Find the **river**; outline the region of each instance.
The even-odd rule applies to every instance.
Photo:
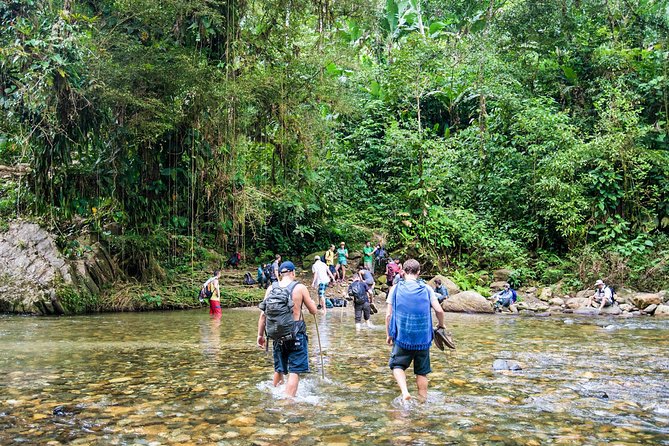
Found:
[[[457,352],[442,353],[433,348],[428,403],[404,406],[398,402],[398,390],[387,367],[389,348],[385,344],[382,313],[372,316],[377,328],[354,331],[352,308],[343,313],[337,308],[318,318],[325,365],[325,379],[321,379],[314,319],[308,316],[312,374],[302,381],[296,401],[284,399],[271,386],[272,360],[255,346],[257,309],[225,309],[219,325],[203,311],[161,312],[52,318],[0,316],[0,445],[59,445],[179,445],[202,444],[235,445],[329,445],[558,444],[669,444],[669,320],[558,317],[538,318],[446,314],[446,319],[458,346]],[[499,358],[517,360],[524,366],[521,372],[492,372],[492,362]]]

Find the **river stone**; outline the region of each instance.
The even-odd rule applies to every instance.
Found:
[[[573,311],[573,314],[584,315],[588,315],[592,316],[600,314],[600,310],[598,308],[586,307],[584,308],[578,308]]]
[[[600,314],[607,315],[612,315],[616,316],[622,314],[622,311],[620,307],[615,303],[613,305],[606,307],[605,307],[601,309]]]
[[[620,303],[619,308],[624,312],[626,312],[633,311],[635,307],[631,304],[625,303],[621,304]]]
[[[627,303],[628,304],[632,304],[633,302],[632,298],[635,293],[634,291],[627,288],[621,288],[623,287],[620,288],[615,290],[616,300],[619,304]]]
[[[586,290],[582,290],[577,292],[575,297],[578,298],[589,298],[589,297],[594,295],[595,293],[596,292],[592,289],[588,289]]]
[[[449,297],[457,294],[461,291],[457,284],[456,284],[450,279],[442,275],[437,275],[428,281],[428,283],[431,287],[435,288],[434,283],[435,279],[441,279],[442,283],[447,289],[449,293]]]
[[[653,314],[656,309],[659,306],[655,304],[651,304],[642,311],[648,314]]]
[[[385,274],[380,274],[376,279],[376,283],[380,285],[387,285],[387,278]]]
[[[669,317],[669,305],[668,305],[660,304],[662,305],[658,305],[654,312],[654,316],[659,317]]]
[[[511,270],[507,269],[500,269],[493,271],[493,277],[495,282],[507,282],[512,272]]]
[[[664,303],[669,302],[669,290],[663,290],[659,292],[658,293],[658,294]]]
[[[490,284],[490,288],[493,293],[497,292],[503,289],[505,284],[508,282],[500,281],[495,281],[497,282],[493,282]]]
[[[494,371],[510,370],[515,371],[522,370],[521,365],[516,361],[512,360],[496,359],[493,363],[492,367]]]
[[[491,303],[480,294],[474,291],[465,291],[454,295],[445,300],[442,304],[443,311],[452,312],[477,313],[493,313],[494,311]]]
[[[541,301],[548,302],[552,298],[553,294],[552,289],[548,287],[543,287],[538,297],[538,299],[543,300]]]
[[[386,293],[381,291],[377,291],[375,296],[376,298],[384,301],[384,303],[387,297],[387,295]]]
[[[560,307],[563,305],[565,305],[565,301],[561,298],[560,297],[556,297],[551,299],[550,298],[549,304],[553,306],[557,306]]]
[[[565,303],[565,305],[570,309],[575,309],[584,308],[588,306],[589,299],[587,298],[582,298],[577,297],[569,299]]]
[[[662,300],[659,294],[655,293],[635,293],[632,297],[632,303],[642,310],[649,306],[654,304],[658,305],[662,304]]]

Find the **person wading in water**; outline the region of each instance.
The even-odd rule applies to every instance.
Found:
[[[405,371],[412,362],[419,395],[422,399],[427,398],[428,381],[427,376],[431,371],[429,351],[433,337],[431,309],[434,309],[438,322],[438,327],[444,327],[444,313],[432,288],[419,279],[420,267],[419,262],[413,259],[409,259],[403,264],[404,276],[390,291],[387,300],[386,331],[388,344],[393,346],[389,362],[389,366],[401,390],[403,399],[407,400],[411,398],[407,387]]]
[[[273,341],[273,350],[274,370],[273,383],[275,387],[284,382],[284,376],[288,375],[285,390],[287,396],[294,397],[298,389],[300,374],[309,373],[308,340],[305,323],[302,314],[302,305],[306,306],[307,310],[314,316],[317,312],[317,307],[311,298],[307,287],[295,281],[295,266],[291,261],[285,261],[278,267],[282,278],[268,288],[264,299],[259,306],[262,312],[259,318],[257,344],[261,348],[265,348],[268,341],[265,337],[265,332]]]

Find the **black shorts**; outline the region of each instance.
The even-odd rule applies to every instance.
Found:
[[[355,323],[361,323],[362,317],[366,321],[370,319],[370,311],[371,311],[369,302],[365,302],[364,304],[354,304],[355,316]]]
[[[406,370],[413,361],[414,375],[426,375],[432,372],[430,362],[429,349],[423,350],[406,350],[395,344],[392,350],[389,362],[389,366],[391,370],[398,368]]]

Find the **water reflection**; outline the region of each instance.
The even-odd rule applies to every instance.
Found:
[[[399,394],[387,366],[389,347],[384,344],[383,313],[371,316],[376,328],[355,331],[352,308],[334,309],[318,317],[326,379],[321,379],[314,320],[308,315],[312,374],[302,381],[297,401],[286,400],[271,384],[272,360],[255,346],[257,311],[250,309],[226,310],[218,322],[202,312],[119,314],[66,318],[0,317],[0,445],[27,444],[214,444],[233,445],[264,444],[459,444],[669,444],[669,321],[649,319],[616,319],[546,318],[446,315],[459,349],[452,353],[433,352],[428,401],[405,406],[395,400]],[[493,373],[492,362],[498,358],[517,360],[523,367],[523,371]]]

